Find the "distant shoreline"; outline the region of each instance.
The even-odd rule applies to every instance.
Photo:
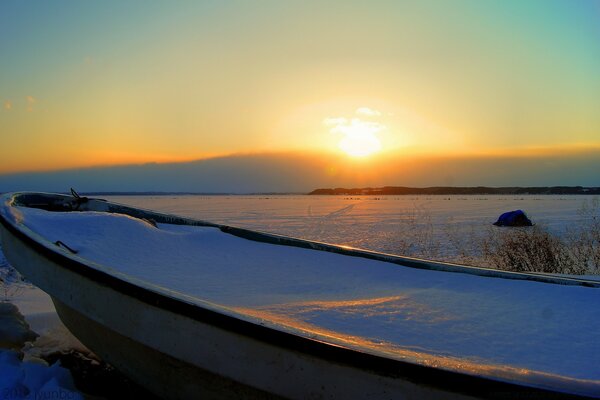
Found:
[[[540,187],[434,187],[416,188],[412,187],[390,186],[376,188],[322,188],[313,190],[309,195],[600,195],[600,187],[564,186]]]

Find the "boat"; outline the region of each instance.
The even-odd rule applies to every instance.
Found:
[[[517,273],[410,258],[283,236],[177,216],[72,194],[20,192],[0,196],[0,227],[3,251],[11,264],[27,279],[50,295],[60,318],[70,331],[98,356],[159,397],[171,399],[211,398],[370,399],[448,399],[486,398],[495,399],[600,398],[600,281],[531,273]]]

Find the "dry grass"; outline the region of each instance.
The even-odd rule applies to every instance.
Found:
[[[587,270],[585,265],[576,262],[567,244],[557,236],[538,226],[526,228],[504,228],[490,229],[482,241],[481,246],[483,258],[489,266],[500,269],[510,271],[573,274],[583,274]]]
[[[450,217],[442,227],[445,241],[446,243],[445,247],[448,254],[447,260],[455,263],[469,265],[482,265],[481,253],[479,244],[481,239],[477,234],[475,226],[469,224],[466,228],[455,222]]]
[[[403,215],[403,221],[395,235],[396,238],[392,252],[413,257],[422,257],[425,253],[431,258],[435,258],[441,256],[441,249],[440,244],[435,239],[435,232],[430,213],[426,210],[414,207],[415,209]]]
[[[567,243],[572,257],[575,263],[586,267],[588,273],[596,274],[600,274],[600,199],[595,198],[592,200],[584,203],[580,211],[582,222],[580,226],[568,228],[565,237]]]
[[[525,272],[540,272],[578,275],[583,274],[600,274],[600,199],[595,198],[584,202],[579,212],[580,216],[578,223],[567,228],[564,234],[555,234],[540,225],[529,227],[497,227],[489,225],[483,232],[477,227],[471,226],[466,229],[450,219],[441,227],[442,235],[437,235],[428,212],[418,209],[406,219],[394,251],[400,254],[428,259],[436,259],[470,265],[484,266],[503,270]],[[435,237],[443,239],[444,243],[440,243]]]

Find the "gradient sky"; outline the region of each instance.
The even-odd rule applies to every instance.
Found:
[[[600,2],[571,0],[459,1],[296,1],[204,1],[176,2],[68,1],[34,2],[8,0],[0,2],[0,174],[100,165],[191,160],[239,153],[340,152],[339,145],[353,120],[372,126],[383,151],[397,157],[510,155],[571,154],[600,148]]]

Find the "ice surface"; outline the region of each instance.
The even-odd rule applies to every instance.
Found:
[[[522,208],[535,223],[559,235],[563,235],[567,230],[580,224],[586,217],[581,213],[584,206],[592,204],[598,198],[591,196],[536,196],[532,195],[514,196],[356,196],[255,195],[251,196],[108,196],[108,200],[209,221],[292,236],[398,254],[402,254],[447,261],[466,262],[459,256],[462,250],[475,255],[479,252],[474,246],[477,238],[487,234],[492,224],[502,212]]]
[[[238,312],[267,319],[282,326],[300,329],[315,337],[387,354],[392,357],[514,380],[530,381],[543,386],[569,385],[588,393],[600,393],[600,289],[491,278],[461,274],[412,269],[376,261],[311,250],[254,242],[223,233],[219,229],[167,225],[161,224],[156,228],[145,222],[128,216],[88,212],[80,213],[53,213],[35,209],[20,208],[22,223],[51,242],[59,240],[78,251],[77,256],[104,265],[122,273],[180,293],[226,306]]]

